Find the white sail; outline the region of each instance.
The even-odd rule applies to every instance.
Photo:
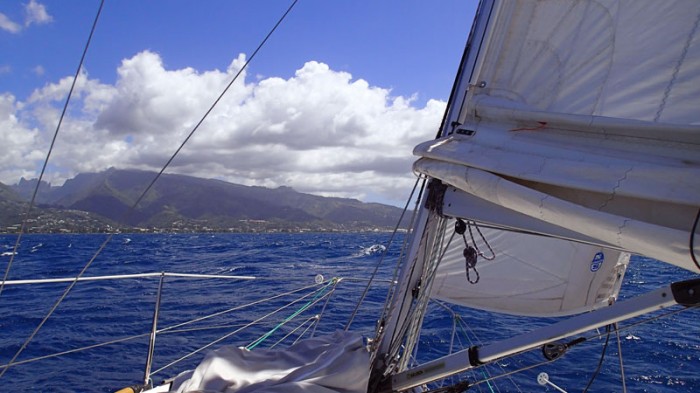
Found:
[[[461,209],[492,224],[569,239],[656,258],[692,271],[700,270],[691,254],[700,254],[700,238],[695,233],[695,250],[690,249],[691,232],[700,204],[700,2],[679,0],[663,2],[617,1],[551,1],[494,2],[491,22],[483,35],[483,49],[471,63],[471,79],[460,82],[465,104],[450,113],[444,138],[418,145],[414,154],[424,157],[413,166],[419,172],[438,179],[468,194]],[[469,210],[470,206],[485,207],[486,211]]]
[[[562,315],[597,309],[538,330],[483,347],[474,346],[393,375],[392,388],[403,390],[562,338],[684,301],[680,296],[667,303],[670,287],[628,301],[614,303],[629,253],[645,255],[695,272],[700,271],[700,238],[696,232],[700,206],[700,2],[693,0],[648,1],[642,0],[484,0],[480,4],[440,132],[440,138],[416,146],[414,170],[430,181],[412,241],[414,246],[401,276],[399,294],[413,295],[414,299],[394,301],[386,324],[389,338],[379,346],[381,356],[392,359],[411,352],[425,313],[426,295],[477,308],[524,315]],[[448,228],[458,217],[481,228],[484,237],[470,235],[456,246]],[[460,253],[476,244],[479,252],[496,256],[492,262],[480,257],[474,265],[473,251]],[[685,295],[697,293],[697,281],[682,284]],[[406,361],[396,363],[399,370],[406,368]]]
[[[466,247],[464,239],[458,235],[452,238],[453,228],[451,224],[446,236],[452,240],[438,267],[432,287],[431,297],[475,308],[520,315],[541,316],[558,316],[574,314],[609,305],[615,301],[629,258],[629,254],[594,246],[548,237],[483,228],[479,229],[488,245],[474,229],[475,241],[468,234],[464,236],[470,245],[476,244],[477,248],[487,256],[493,251],[494,260],[479,259],[467,278],[466,262],[462,252]]]

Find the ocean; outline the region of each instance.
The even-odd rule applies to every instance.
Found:
[[[343,329],[381,255],[390,233],[342,234],[308,233],[300,234],[121,234],[114,237],[92,264],[85,276],[137,274],[147,272],[162,272],[254,276],[255,280],[237,280],[165,277],[157,328],[166,330],[157,335],[153,365],[155,383],[195,366],[205,354],[203,350],[170,365],[202,345],[219,340],[216,345],[249,345],[273,329],[275,333],[259,344],[260,348],[291,343],[301,331],[320,335]],[[159,279],[153,277],[79,282],[44,325],[0,381],[2,392],[110,392],[142,381]],[[663,312],[621,323],[620,346],[628,392],[700,392],[700,331],[697,308],[657,319]],[[472,392],[552,392],[554,388],[537,385],[537,375],[545,371],[553,383],[570,392],[582,392],[597,369],[606,340],[604,330],[597,339],[594,332],[582,335],[590,339],[574,347],[558,361],[546,363],[538,350],[501,360],[495,364],[464,375],[472,381],[496,378],[474,386]],[[450,342],[484,344],[534,329],[553,320],[537,318],[520,318],[455,307],[465,325],[458,324],[458,335],[452,336],[454,318],[439,305],[431,305],[419,346],[419,362],[448,350]],[[25,235],[10,272],[9,280],[74,277],[91,258],[107,235]],[[66,288],[67,283],[7,285],[0,296],[0,366],[8,363]],[[626,298],[657,288],[666,283],[694,277],[691,273],[647,259],[633,257],[620,296]],[[375,282],[351,327],[370,338],[387,294],[388,285],[403,237],[399,236],[389,250]],[[589,392],[622,391],[617,336],[612,333],[598,375],[591,384]],[[0,268],[4,274],[16,236],[0,234]],[[325,287],[323,295],[315,292],[321,274],[326,282],[333,277],[343,278],[334,286]],[[301,288],[299,292],[247,307],[249,303]],[[307,310],[280,328],[279,321],[309,306]],[[277,319],[257,321],[260,316],[280,309]],[[317,327],[312,326],[314,315],[322,315]],[[249,325],[247,329],[227,337],[227,333]],[[45,357],[56,352],[71,352],[63,356]],[[285,308],[289,301],[307,296]],[[523,369],[506,377],[496,376]],[[75,353],[73,349],[95,346]]]

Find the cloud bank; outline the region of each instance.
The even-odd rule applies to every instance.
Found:
[[[435,136],[445,106],[444,102],[431,100],[422,108],[415,107],[410,97],[394,97],[390,90],[374,86],[345,72],[334,71],[322,63],[311,61],[305,64],[289,79],[270,77],[250,82],[244,72],[205,120],[166,172],[220,179],[236,183],[271,187],[290,186],[299,191],[328,196],[354,197],[362,200],[401,203],[415,180],[411,170],[413,145]],[[244,55],[234,59],[226,70],[166,69],[158,54],[145,51],[121,62],[114,85],[101,83],[84,72],[80,76],[50,160],[48,180],[58,183],[81,172],[101,171],[110,167],[159,170],[195,126],[244,63]],[[36,177],[56,127],[72,78],[67,77],[36,90],[25,102],[20,102],[10,93],[0,94],[0,140],[4,141],[6,154],[0,155],[0,182],[14,184],[22,177]]]

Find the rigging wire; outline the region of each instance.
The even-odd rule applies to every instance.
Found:
[[[426,184],[426,177],[418,176],[416,184],[421,184],[418,195],[415,201],[413,213],[408,228],[410,229],[405,237],[401,248],[401,252],[396,262],[391,280],[391,284],[388,289],[384,304],[384,306],[380,320],[384,320],[391,312],[391,305],[398,289],[396,285],[401,264],[403,260],[408,254],[408,248],[409,240],[413,235],[419,210]]]
[[[324,288],[322,288],[314,292],[312,292],[303,296],[264,315],[244,325],[240,328],[234,331],[230,332],[207,344],[171,362],[155,371],[150,374],[152,376],[196,354],[244,330],[249,327],[259,323],[261,321],[300,301],[301,301]],[[333,292],[327,292],[322,296],[315,300],[310,306],[312,306],[324,299],[326,296],[330,296]]]
[[[547,360],[527,366],[501,374],[473,382],[470,386],[478,386],[479,384],[491,382],[501,378],[508,377],[510,378],[512,375],[526,371],[554,362],[559,359],[554,359],[550,360]]]
[[[10,269],[20,243],[21,236],[24,231],[28,217],[30,211],[35,202],[36,196],[53,148],[64,117],[85,58],[104,4],[104,0],[101,0],[100,4],[96,15],[87,41],[82,54],[76,74],[74,78],[62,112],[48,152],[42,168],[40,176],[34,191],[14,247],[13,252],[8,263],[2,283],[0,283],[0,295],[9,274]],[[77,276],[76,280],[67,287],[63,294],[17,351],[0,373],[0,379],[28,345],[58,306],[67,295],[70,290],[77,282]],[[82,274],[86,270],[87,266],[81,273]],[[90,262],[95,259],[93,257]]]
[[[396,235],[406,213],[415,192],[421,179],[417,179],[408,198],[400,216],[394,228],[380,259],[377,263],[362,294],[357,302],[355,307],[344,329],[346,331],[348,331],[361,305],[364,301],[373,282],[378,272],[379,267],[382,265]]]
[[[436,299],[430,299],[433,303],[438,305],[450,314],[453,321],[453,330],[449,350],[449,354],[452,354],[454,346],[454,338],[456,337],[459,342],[459,348],[463,349],[475,345],[475,342],[482,346],[482,341],[468,324],[464,320],[460,315],[443,302]],[[456,334],[458,325],[461,333],[468,342],[469,346],[465,346],[460,337],[461,336]],[[491,392],[494,392],[494,389],[500,392],[500,390],[497,385],[491,385],[489,382],[488,387]],[[492,374],[484,366],[484,370],[481,370],[485,378]],[[518,385],[509,377],[510,381],[519,392],[521,391]],[[495,364],[505,373],[503,366],[496,361]],[[474,338],[473,340],[469,333],[469,331]],[[475,374],[477,370],[473,370]]]
[[[137,199],[121,217],[123,219],[128,218],[136,209],[139,204],[168,167],[220,101],[229,89],[247,67],[262,47],[268,40],[297,3],[299,0],[294,0],[291,4],[236,74],[222,92],[192,129],[188,135]],[[69,293],[78,281],[104,249],[114,236],[115,232],[111,232],[95,253],[75,278],[75,279],[66,289],[46,315],[22,345],[5,367],[0,372],[0,379],[32,340]],[[102,0],[90,34],[91,40],[104,0]],[[86,45],[77,74],[78,74],[83,63],[87,49]],[[4,282],[9,272],[10,265],[9,263],[5,274],[5,278],[0,286],[0,291],[4,285]],[[42,175],[47,165],[48,159],[48,155],[42,170]],[[60,124],[60,121],[53,139],[55,141]],[[63,113],[65,113],[68,103],[67,99]],[[35,196],[39,186],[38,183],[34,194]],[[19,236],[15,248],[19,246]],[[77,75],[73,82],[73,87],[77,79]],[[15,253],[13,253],[12,260]]]
[[[384,299],[384,305],[380,321],[385,320],[391,311],[391,304],[396,294],[399,273],[401,265],[404,259],[408,255],[408,251],[409,240],[413,235],[420,208],[420,204],[423,198],[423,193],[425,190],[426,178],[422,176],[418,176],[416,180],[416,185],[420,183],[420,188],[418,192],[418,195],[413,206],[413,213],[411,216],[411,220],[408,225],[408,230],[401,246],[401,251],[394,266],[394,270],[391,277],[391,284],[390,284]],[[414,194],[412,190],[410,194]]]
[[[62,356],[70,354],[105,346],[129,341],[140,338],[147,337],[150,335],[150,332],[141,334],[108,341],[91,345],[73,349],[33,358],[23,360],[15,362],[11,364],[0,364],[0,368],[8,368],[11,366],[16,366],[56,357]]]
[[[67,96],[46,156],[29,204],[24,215],[20,229],[2,281],[0,284],[0,296],[1,296],[13,262],[18,250],[21,238],[26,228],[27,220],[29,219],[29,215],[35,204],[39,188],[44,175],[61,126],[83,65],[104,4],[104,0],[101,0],[87,40],[82,53],[77,69]],[[0,377],[3,375],[0,372]]]
[[[390,342],[387,354],[390,362],[398,360],[398,354],[404,346],[401,344],[403,341],[410,326],[409,317],[403,320],[401,326],[397,325]],[[406,312],[407,315],[415,312],[417,306],[415,301],[408,305]],[[407,295],[409,290],[414,291],[417,289],[422,292],[422,285],[420,277],[416,287],[412,288],[406,287],[406,293]],[[419,241],[422,243],[432,236],[430,232],[424,229],[423,235]],[[387,376],[397,364],[390,363],[384,372]],[[412,263],[410,275],[408,277],[413,277],[417,270],[415,270],[417,263]],[[403,301],[399,309],[399,317],[403,314],[404,307],[407,303]],[[422,272],[419,273],[421,278],[425,271],[425,266]],[[441,227],[438,223],[435,227]],[[411,280],[407,280],[407,284],[411,282]],[[427,253],[424,258],[428,257]]]
[[[316,326],[319,320],[319,316],[315,315],[308,318],[284,336],[269,347],[268,349],[272,349],[293,334],[306,325],[306,328],[299,334],[297,338],[292,345],[296,343],[312,326]]]
[[[331,293],[327,298],[322,307],[320,313],[315,316],[316,320],[313,325],[313,329],[309,337],[314,337],[317,328],[320,324],[320,321],[323,316],[328,305],[331,299],[331,297],[334,293],[337,285],[342,279],[338,278],[333,286],[333,290],[332,288]],[[300,339],[301,335],[300,335],[294,343]],[[303,335],[308,328],[301,334]]]
[[[329,296],[334,292],[335,288],[339,281],[338,277],[328,281],[326,285],[318,290],[312,299],[306,303],[300,308],[275,326],[275,327],[253,342],[244,348],[250,351],[263,342],[281,327],[305,311],[310,307],[318,302],[318,300],[322,299],[326,296],[325,292],[331,287],[332,287],[328,296]]]
[[[504,377],[509,377],[515,374],[539,367],[563,358],[562,356],[556,358],[529,365],[507,372],[472,382],[470,387],[474,387],[484,383],[488,383]],[[694,305],[692,306],[688,306],[672,311],[657,315],[653,317],[644,319],[632,324],[621,327],[615,326],[616,330],[621,331],[650,322],[694,309],[700,309],[700,305]],[[510,359],[522,354],[538,350],[540,348],[533,348],[499,358],[502,360]],[[604,333],[600,333],[585,337],[583,341],[590,341],[596,338],[601,338],[605,335],[609,337],[610,331]],[[473,369],[475,370],[485,366],[485,364]]]
[[[392,305],[394,297],[401,287],[397,287],[397,279],[401,265],[408,252],[408,244],[409,240],[413,235],[414,227],[416,224],[419,209],[426,183],[426,178],[421,175],[417,175],[416,185],[421,184],[417,197],[415,201],[413,213],[409,222],[407,234],[404,238],[400,253],[396,261],[385,299],[383,309],[376,327],[374,338],[371,343],[370,364],[374,366],[379,350],[379,346],[385,335],[384,323],[393,310]],[[400,310],[404,307],[402,303]],[[399,310],[399,315],[402,313]]]
[[[294,0],[292,3],[257,47],[232,79],[193,128],[168,160],[135,202],[125,215],[133,213],[140,202],[147,194],[156,182],[180,152],[218,104],[233,84],[237,81],[239,77],[252,61],[256,55],[294,7],[299,0]]]
[[[483,345],[483,342],[469,325],[457,314],[455,314],[459,323],[458,327],[459,326],[462,331],[462,334],[467,338],[471,345],[474,345],[468,334],[466,330],[469,330],[474,337],[478,345]],[[508,379],[518,392],[523,392],[520,388],[509,375]],[[495,363],[501,371],[505,372],[504,368],[497,360]],[[491,373],[487,370],[482,374],[491,376]],[[492,386],[489,382],[488,386],[493,391]],[[500,391],[497,385],[493,385],[497,388],[495,389]],[[515,359],[516,363],[520,363],[518,359]]]
[[[405,319],[397,337],[396,346],[391,353],[391,358],[397,358],[401,349],[400,342],[405,341],[405,346],[404,353],[409,353],[413,352],[413,347],[418,339],[422,322],[424,317],[429,300],[430,289],[434,280],[439,262],[443,259],[445,254],[448,250],[455,235],[454,231],[445,244],[447,223],[447,219],[439,216],[436,226],[435,236],[432,241],[431,251],[424,255],[424,261],[423,270],[421,275],[425,280],[421,283],[415,295],[416,300],[412,305],[408,312],[414,314],[413,318],[409,318]],[[398,362],[398,367],[403,368],[407,366],[408,358],[405,357]]]
[[[242,305],[237,306],[226,310],[221,311],[201,317],[190,320],[158,330],[157,333],[161,333],[170,331],[188,325],[195,323],[231,312],[236,311],[262,303],[276,299],[281,297],[293,294],[319,285],[317,284],[307,286],[283,293]]]
[[[221,315],[270,301],[315,287],[319,286],[319,284],[314,284],[273,296],[248,303],[191,320],[166,327],[157,330],[156,334],[175,334],[206,330],[216,330],[236,328],[236,329],[249,327],[259,323],[216,325],[185,329],[178,329],[181,327],[206,320]],[[12,367],[42,360],[66,355],[93,349],[100,347],[129,341],[140,338],[150,336],[150,332],[94,344],[38,357],[18,361],[11,364],[0,364],[0,368]]]

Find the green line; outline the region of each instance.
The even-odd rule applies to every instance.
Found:
[[[317,291],[316,295],[298,310],[286,318],[276,326],[268,332],[256,340],[252,343],[245,347],[248,351],[253,349],[264,341],[282,326],[300,314],[308,309],[315,301],[319,296],[325,292],[331,284],[335,284],[338,280],[338,278],[333,278],[322,288]]]

